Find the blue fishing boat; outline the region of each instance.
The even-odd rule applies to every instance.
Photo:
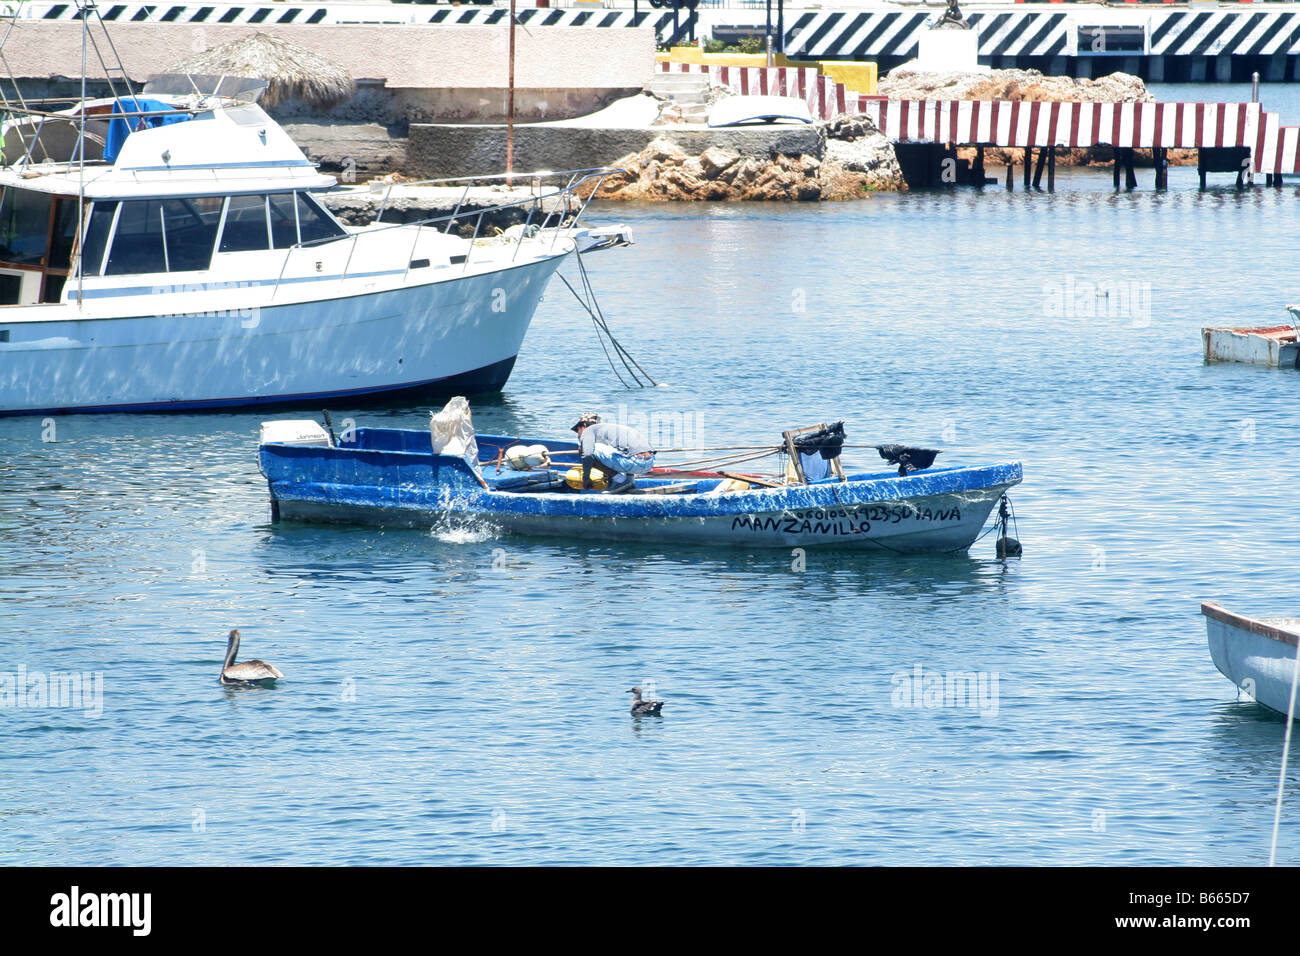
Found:
[[[277,422],[264,424],[258,459],[269,486],[273,520],[348,523],[406,527],[433,527],[458,518],[479,521],[503,533],[758,547],[841,546],[902,552],[951,552],[970,548],[1006,491],[1023,480],[1020,462],[971,466],[854,473],[804,481],[802,471],[788,482],[721,472],[657,470],[638,478],[631,493],[574,490],[569,483],[579,458],[576,442],[474,434],[470,455],[435,453],[430,430],[356,427],[335,438],[313,422]]]

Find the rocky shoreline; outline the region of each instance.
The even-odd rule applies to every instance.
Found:
[[[629,172],[606,179],[598,197],[616,200],[689,201],[836,201],[864,198],[877,191],[901,191],[907,188],[892,146],[867,117],[847,117],[832,122],[815,124],[815,137],[810,147],[807,136],[790,137],[786,143],[775,141],[764,154],[745,155],[733,148],[711,146],[692,156],[665,133],[640,152],[623,156],[611,164]]]
[[[670,128],[641,152],[626,155],[611,163],[629,171],[607,181],[599,196],[615,200],[688,201],[838,201],[864,198],[881,191],[904,191],[908,188],[893,146],[866,116],[858,115],[816,124],[816,145],[809,148],[805,140],[796,140],[798,148],[786,149],[775,143],[766,154],[746,155],[733,149],[712,146],[695,155],[675,142]],[[951,99],[1062,102],[1067,101],[1127,103],[1156,101],[1140,77],[1120,72],[1090,80],[1045,75],[1038,71],[1017,69],[946,73],[920,72],[903,65],[880,81],[879,92],[895,99]],[[1114,162],[1114,150],[1108,146],[1057,150],[1057,166],[1101,166]],[[1024,163],[1024,150],[1017,148],[984,147],[985,167]],[[1170,149],[1166,157],[1171,165],[1195,165],[1197,153],[1190,149]],[[1154,165],[1150,150],[1134,150],[1135,166]],[[961,147],[958,157],[974,161],[975,147]]]
[[[617,201],[842,201],[867,198],[875,193],[905,191],[909,188],[896,149],[866,115],[846,116],[809,125],[763,126],[712,129],[672,114],[673,104],[651,94],[626,98],[596,115],[519,129],[515,146],[532,128],[551,127],[549,142],[560,147],[557,162],[570,159],[572,137],[580,137],[592,165],[605,163],[628,171],[605,179],[599,197]],[[967,99],[1042,102],[1074,101],[1130,103],[1156,100],[1139,77],[1119,72],[1094,79],[1047,76],[1037,71],[1017,69],[942,73],[916,71],[904,64],[880,80],[879,92],[896,99]],[[1079,149],[1057,148],[1056,166],[1103,166],[1114,162],[1114,151],[1109,145]],[[353,222],[366,222],[377,210],[376,198],[352,192],[335,200],[341,215]],[[384,215],[386,220],[417,219],[431,213],[428,196],[396,196]],[[1024,164],[1024,149],[988,146],[982,151],[985,169]],[[1195,165],[1198,153],[1191,149],[1169,149],[1166,156],[1171,165]],[[1150,150],[1134,150],[1135,166],[1153,166]],[[705,93],[708,104],[733,93],[716,86]],[[956,156],[974,164],[975,147],[960,147]],[[620,147],[638,149],[611,160],[608,155]],[[464,139],[473,127],[453,127],[450,131]],[[568,168],[572,165],[554,165],[549,156],[537,168]],[[441,155],[464,142],[440,143]],[[510,214],[501,214],[500,228],[512,224]],[[431,206],[448,213],[441,196]]]

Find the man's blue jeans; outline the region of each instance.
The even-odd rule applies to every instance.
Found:
[[[654,466],[654,454],[645,457],[624,455],[613,447],[602,443],[596,443],[593,448],[593,456],[608,470],[619,474],[636,475],[642,475],[650,472]]]

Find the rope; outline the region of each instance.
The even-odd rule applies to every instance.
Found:
[[[1269,867],[1275,866],[1276,854],[1285,781],[1289,755],[1297,694],[1297,685],[1300,681],[1300,644],[1298,644],[1293,670],[1287,716],[1287,723],[1284,739],[1284,745],[1276,801],[1269,860]]]
[[[624,362],[626,367],[628,363],[639,371],[652,386],[659,385],[630,354],[613,335],[603,314],[590,281],[581,252],[575,245],[575,260],[578,264],[584,286],[590,295],[591,301],[599,318],[601,327],[604,331]]]
[[[779,446],[763,445],[765,446],[725,446],[661,449],[656,451],[665,452],[725,451],[734,450],[757,450]],[[874,444],[855,444],[845,443],[841,448],[850,449],[864,449],[877,450],[879,446]]]
[[[597,336],[608,363],[611,369],[619,380],[625,389],[629,387],[611,358],[604,338],[601,334],[600,325],[595,314],[562,273],[556,273],[561,280],[578,301],[588,312],[597,330]]]
[[[715,451],[756,451],[781,447],[777,446],[763,445],[765,446],[730,446],[702,447],[655,449],[659,453],[677,453],[692,452]]]
[[[715,464],[719,467],[729,467],[733,465],[764,458],[777,454],[780,450],[774,449],[754,455],[737,455],[716,457],[683,462],[670,463],[671,467],[684,469],[699,466]]]
[[[619,342],[610,329],[596,297],[580,251],[575,248],[575,260],[578,264],[583,293],[579,293],[564,275],[560,273],[560,278],[582,307],[587,311],[593,322],[607,362],[624,388],[630,388],[611,356],[608,346],[612,346],[624,369],[637,387],[658,386],[656,382]]]

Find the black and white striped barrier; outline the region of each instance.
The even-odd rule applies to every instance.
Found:
[[[463,6],[373,2],[346,4],[239,4],[99,3],[99,14],[105,22],[145,22],[266,25],[295,24],[357,24],[464,25],[487,26],[505,23],[507,9],[481,5]],[[652,8],[649,4],[641,11],[600,9],[592,10],[527,7],[517,10],[516,21],[525,27],[551,26],[609,28],[652,26],[661,43],[691,42],[699,22],[695,10],[682,7],[675,17],[672,9]],[[78,20],[81,15],[78,3],[23,3],[18,13],[21,19]]]
[[[1115,55],[1128,54],[1160,56],[1285,55],[1300,53],[1300,12],[1241,10],[1205,12],[1152,10],[1137,23],[1130,17],[1108,19],[1105,9],[1086,13],[1038,11],[974,12],[965,17],[979,36],[979,54],[986,57]],[[885,11],[881,12],[805,12],[790,22],[786,35],[786,53],[792,58],[822,59],[827,58],[865,59],[915,56],[919,38],[935,14]],[[1121,46],[1108,42],[1110,32],[1125,38]]]
[[[1172,79],[1151,65],[1177,58],[1252,58],[1276,63],[1240,68],[1261,70],[1266,80],[1298,79],[1295,58],[1300,56],[1300,13],[1252,4],[1211,10],[1173,9],[1152,4],[1129,4],[1119,8],[1072,5],[1047,10],[1029,8],[972,10],[965,17],[979,36],[979,55],[993,66],[1042,66],[1052,60],[1052,69],[1092,74],[1123,68],[1156,78]],[[270,25],[285,24],[351,24],[494,25],[504,23],[508,13],[504,7],[372,2],[328,4],[99,4],[100,15],[108,22],[154,22]],[[876,60],[884,70],[917,55],[919,37],[937,17],[936,12],[882,8],[832,11],[786,9],[784,51],[792,59]],[[682,44],[725,23],[751,32],[764,26],[763,9],[707,9],[702,18],[696,9],[650,8],[649,1],[642,10],[524,8],[517,12],[518,22],[526,27],[552,26],[606,28],[653,26],[661,44]],[[23,19],[74,20],[81,16],[77,3],[25,2],[18,13]],[[1220,70],[1210,77],[1202,64],[1188,79],[1229,79]],[[1096,61],[1085,70],[1076,65],[1082,60]]]

